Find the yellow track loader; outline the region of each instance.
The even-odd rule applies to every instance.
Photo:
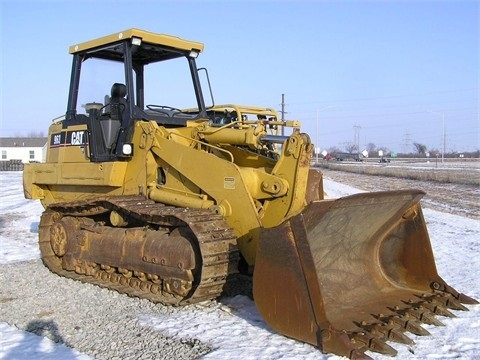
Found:
[[[73,59],[66,115],[54,120],[49,129],[46,163],[26,164],[23,177],[25,198],[40,200],[45,208],[39,226],[39,244],[44,264],[56,274],[164,304],[181,305],[217,298],[240,269],[253,273],[253,296],[260,313],[273,329],[289,337],[318,346],[322,351],[354,358],[367,358],[367,350],[393,355],[395,351],[387,341],[412,342],[404,333],[427,334],[419,323],[438,324],[434,314],[451,315],[449,309],[466,309],[462,303],[472,304],[477,302],[448,286],[437,273],[428,235],[419,202],[424,193],[414,190],[367,193],[331,200],[324,200],[321,174],[309,168],[314,146],[308,135],[301,132],[299,121],[282,121],[274,109],[214,104],[207,69],[197,67],[196,60],[203,48],[201,43],[135,29],[131,29],[69,47]],[[201,87],[209,89],[208,100]]]

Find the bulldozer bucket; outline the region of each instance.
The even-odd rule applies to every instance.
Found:
[[[333,353],[355,359],[368,359],[365,351],[369,350],[393,356],[397,353],[386,341],[393,341],[409,344],[413,342],[403,333],[409,332],[419,335],[429,335],[428,331],[422,327],[421,323],[442,325],[435,315],[454,316],[448,309],[467,310],[461,303],[478,303],[474,299],[456,292],[438,275],[426,226],[419,202],[424,193],[416,190],[362,193],[334,200],[313,201],[299,214],[277,227],[263,230],[256,259],[253,288],[255,302],[260,313],[271,328],[289,337],[318,346],[324,353]]]

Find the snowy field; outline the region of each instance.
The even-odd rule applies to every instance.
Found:
[[[174,317],[166,318],[144,314],[136,319],[140,324],[166,335],[178,338],[194,338],[211,345],[213,350],[202,358],[212,359],[343,359],[337,356],[322,354],[314,347],[286,338],[271,331],[259,315],[253,302],[245,296],[237,296],[208,307],[192,306],[177,309]],[[429,231],[439,274],[457,290],[480,300],[480,252],[479,248],[480,234],[480,221],[426,209],[424,213]],[[1,281],[6,281],[1,275],[1,265],[21,262],[41,257],[37,248],[37,236],[38,224],[42,208],[38,201],[24,200],[20,172],[0,172],[0,184],[2,191],[0,202],[0,296],[1,292]],[[438,318],[447,326],[439,327],[424,325],[432,335],[424,338],[408,334],[416,343],[409,347],[394,343],[390,343],[398,352],[398,359],[480,359],[480,305],[473,305],[468,312],[454,311],[456,318]],[[0,359],[90,359],[90,357],[66,346],[0,322]],[[325,179],[325,189],[331,198],[356,193],[357,189]],[[377,359],[388,359],[377,354],[368,354]]]

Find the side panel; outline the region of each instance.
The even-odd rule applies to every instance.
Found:
[[[49,135],[47,151],[47,163],[70,163],[89,162],[88,153],[88,138],[86,125],[80,125],[70,126],[66,129],[62,127],[62,123],[52,124],[49,130]]]
[[[42,203],[45,207],[52,203],[71,201],[88,198],[97,194],[124,195],[123,185],[127,169],[127,163],[123,162],[112,162],[110,163],[73,163],[53,164],[49,163],[39,164],[25,164],[23,175],[23,184],[25,197],[31,199],[40,199]]]
[[[29,183],[40,185],[65,185],[96,186],[122,187],[127,167],[127,162],[111,162],[109,163],[74,163],[52,164],[39,164],[35,163],[29,164],[25,164],[25,173],[24,178],[26,177]]]
[[[145,144],[141,142],[141,135],[139,134],[136,139],[135,156],[131,159],[119,161],[92,162],[89,157],[88,135],[86,125],[82,124],[69,126],[64,128],[62,122],[58,122],[50,126],[46,163],[25,164],[23,177],[24,193],[26,198],[39,199],[45,207],[53,203],[73,201],[90,198],[100,195],[134,195],[143,194],[146,189],[148,167],[154,174],[156,167],[152,156]]]

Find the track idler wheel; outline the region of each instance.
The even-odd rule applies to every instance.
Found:
[[[78,228],[78,225],[76,220],[72,218],[64,218],[59,221],[55,222],[50,228],[50,244],[54,253],[59,257],[64,256],[67,251],[69,238],[69,234],[73,234]]]

